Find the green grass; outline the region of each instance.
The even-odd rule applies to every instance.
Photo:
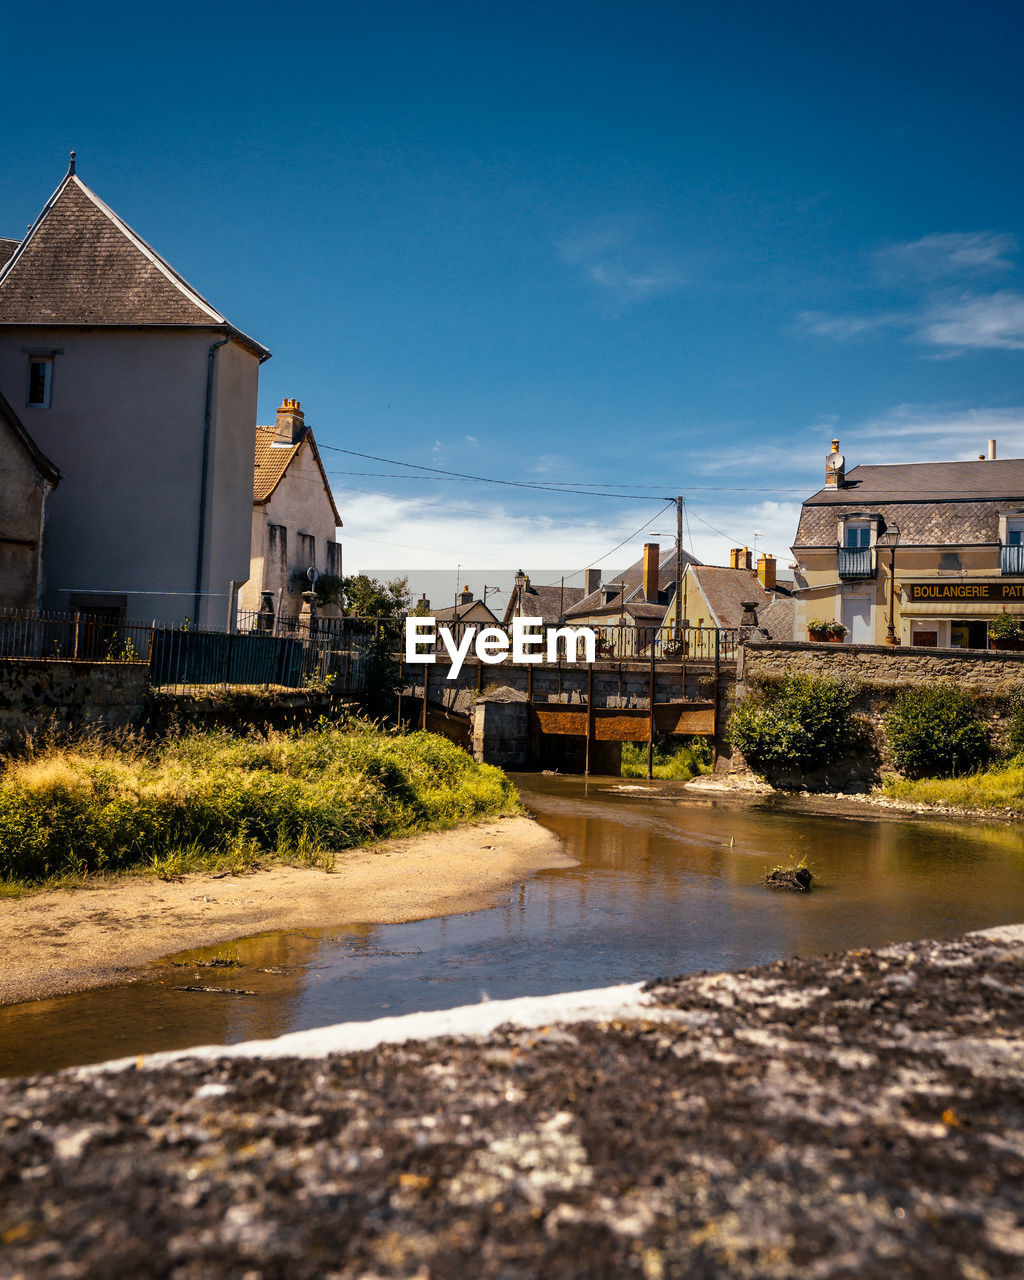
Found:
[[[334,851],[411,832],[449,827],[494,814],[523,811],[512,784],[499,769],[476,764],[462,749],[427,732],[393,735],[369,725],[351,723],[344,728],[324,724],[311,731],[240,737],[223,732],[189,733],[155,745],[95,738],[64,744],[47,743],[0,765],[0,891],[44,883],[72,884],[97,873],[147,869],[165,876],[212,869],[245,870],[273,857],[331,868]]]
[[[890,797],[921,804],[962,808],[1024,810],[1024,756],[1019,756],[1009,761],[996,764],[973,773],[953,778],[927,778],[911,780],[895,776],[887,776],[882,783],[882,792]]]
[[[653,776],[658,779],[687,781],[696,776],[710,772],[710,748],[702,742],[698,746],[682,745],[671,751],[665,751],[655,748],[653,759]],[[647,778],[647,744],[624,742],[622,752],[621,777]]]

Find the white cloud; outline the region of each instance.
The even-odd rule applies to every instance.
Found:
[[[848,445],[843,446],[850,463],[902,463],[911,461],[972,460],[985,453],[988,438],[997,438],[1000,455],[1005,457],[1024,456],[1024,406],[963,410],[909,404],[897,406],[885,413],[846,430],[845,435]]]
[[[1012,255],[1018,246],[1013,236],[989,231],[969,233],[946,233],[930,235],[915,241],[895,244],[878,251],[874,256],[875,265],[882,277],[890,279],[910,278],[933,280],[951,276],[1013,269]]]
[[[567,265],[577,268],[586,280],[595,285],[604,293],[624,303],[659,297],[675,291],[684,283],[684,275],[678,259],[651,243],[652,238],[635,217],[593,225],[563,240],[557,246],[560,258]]]
[[[939,346],[959,348],[978,348],[1024,350],[1024,294],[1004,291],[986,296],[969,296],[935,303],[915,334],[923,341]]]

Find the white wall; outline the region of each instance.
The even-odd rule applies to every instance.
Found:
[[[128,617],[176,622],[196,615],[194,603],[208,351],[221,334],[201,329],[4,327],[0,332],[0,386],[41,448],[59,467],[64,478],[47,503],[47,608],[67,609],[71,593],[125,594]],[[247,576],[258,360],[232,342],[218,351],[211,445],[206,589],[225,594],[204,598],[199,620],[224,621],[228,578]],[[50,409],[27,408],[28,349],[56,349]]]

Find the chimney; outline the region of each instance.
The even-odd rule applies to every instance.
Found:
[[[474,598],[472,592],[466,584],[460,594],[458,604],[463,605],[472,603]]]
[[[845,460],[839,449],[839,439],[833,439],[831,452],[826,458],[826,488],[838,488],[843,487],[845,478]]]
[[[997,451],[996,447],[997,443],[995,439],[988,439],[988,460],[996,460],[997,456]]]
[[[643,559],[643,590],[645,601],[649,603],[658,603],[659,587],[659,565],[660,547],[658,543],[645,543]]]
[[[774,591],[776,584],[776,559],[763,553],[759,557],[757,567],[757,574],[758,580],[766,592]]]
[[[279,443],[291,445],[297,444],[303,437],[305,433],[304,415],[298,400],[285,398],[277,411],[275,430],[275,443]]]
[[[425,593],[422,593],[417,605],[418,608],[422,609],[424,613],[428,613],[430,608],[430,602]]]
[[[601,582],[601,570],[596,568],[585,570],[585,594],[588,596],[599,589]]]

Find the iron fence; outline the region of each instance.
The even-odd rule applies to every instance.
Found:
[[[276,628],[261,627],[243,615],[241,628],[233,632],[123,619],[114,613],[59,613],[0,610],[0,656],[100,663],[142,662],[148,665],[153,686],[177,691],[209,686],[324,687],[345,695],[365,692],[376,654],[397,655],[400,642],[399,624],[391,620],[351,618],[281,621]]]

